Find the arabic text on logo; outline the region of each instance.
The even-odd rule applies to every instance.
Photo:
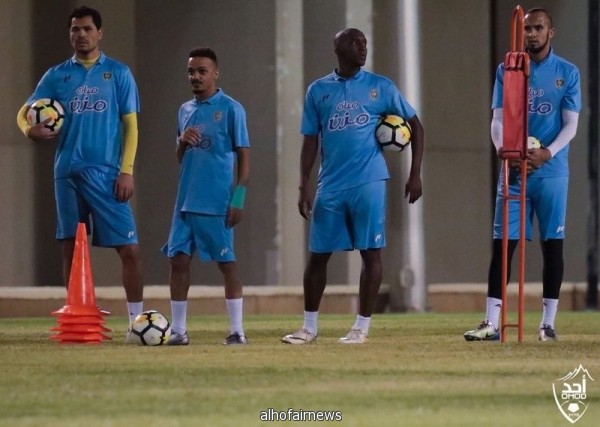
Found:
[[[565,376],[554,381],[553,386],[554,397],[557,405],[561,413],[569,422],[573,424],[579,420],[584,414],[590,404],[586,402],[587,398],[587,387],[588,381],[594,381],[588,371],[580,364],[578,368],[569,373]]]

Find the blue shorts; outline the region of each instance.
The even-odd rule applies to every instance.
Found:
[[[128,202],[118,202],[113,191],[117,175],[105,173],[95,168],[86,168],[73,177],[55,179],[55,194],[57,213],[57,227],[56,236],[58,240],[70,239],[75,237],[78,223],[82,222],[86,224],[87,230],[92,232],[92,245],[103,247],[114,247],[138,243],[134,217]],[[90,229],[90,216],[92,221],[92,228]]]
[[[547,178],[533,178],[527,180],[525,236],[528,241],[532,239],[532,227],[534,216],[538,218],[540,239],[544,241],[550,239],[565,239],[565,228],[567,204],[568,177]],[[519,200],[509,200],[508,239],[519,239]],[[502,191],[502,178],[498,183],[493,232],[493,239],[502,239],[502,206],[503,202]],[[518,195],[520,190],[520,180],[513,184],[509,184],[509,195]]]
[[[170,258],[181,252],[191,257],[196,250],[201,261],[231,262],[236,260],[233,247],[234,241],[233,229],[226,226],[226,216],[210,215],[186,212],[176,210],[174,214],[167,244],[162,247],[161,251]]]
[[[326,253],[345,250],[365,250],[385,247],[386,180],[380,180],[349,189],[333,192],[318,193],[315,198],[310,226],[309,245],[310,252],[319,253]]]

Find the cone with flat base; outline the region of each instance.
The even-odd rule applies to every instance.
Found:
[[[49,338],[62,343],[98,343],[112,338],[103,334],[111,330],[101,325],[105,323],[104,316],[109,313],[97,307],[89,254],[85,224],[79,223],[77,231],[67,293],[66,305],[52,313],[57,319],[58,326],[50,329],[59,332]]]

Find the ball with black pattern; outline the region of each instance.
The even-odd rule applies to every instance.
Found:
[[[65,114],[63,106],[56,100],[48,98],[41,98],[32,103],[27,113],[27,120],[29,124],[33,126],[46,120],[49,119],[51,120],[43,126],[53,131],[59,131],[65,120]]]
[[[165,344],[168,340],[171,332],[170,323],[164,315],[155,310],[147,310],[136,316],[131,326],[131,331],[136,338],[138,338],[140,345],[153,346],[157,346]]]
[[[388,115],[381,118],[378,123],[375,130],[376,138],[381,148],[385,151],[401,152],[410,144],[412,133],[409,123],[402,117],[395,115]]]

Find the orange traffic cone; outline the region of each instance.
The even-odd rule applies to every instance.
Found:
[[[76,236],[68,288],[66,305],[51,314],[58,316],[58,326],[50,329],[59,333],[50,337],[62,343],[99,343],[110,338],[102,333],[111,331],[101,325],[105,323],[103,316],[110,313],[99,309],[96,304],[95,292],[89,254],[85,224],[79,223]]]

